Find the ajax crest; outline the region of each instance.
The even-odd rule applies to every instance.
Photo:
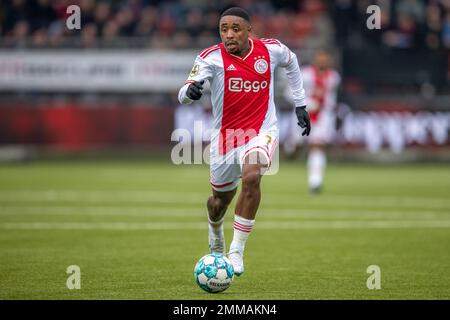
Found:
[[[255,69],[258,73],[263,74],[267,71],[268,67],[268,64],[266,60],[264,59],[259,59],[255,61],[254,67]]]

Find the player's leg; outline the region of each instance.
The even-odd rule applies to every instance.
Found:
[[[320,192],[322,188],[327,159],[326,158],[325,146],[320,144],[313,144],[309,146],[307,163],[308,175],[308,181],[309,189],[311,193],[315,194]]]
[[[232,161],[235,156],[232,151],[225,155],[220,155],[214,152],[214,149],[211,153],[210,172],[210,181],[212,189],[212,194],[207,200],[209,239],[209,248],[211,252],[226,254],[226,249],[223,226],[224,215],[236,192],[237,186],[240,180],[240,174],[239,167]]]
[[[243,218],[252,220],[255,218],[257,210],[258,209],[261,197],[260,185],[261,181],[261,171],[264,166],[263,164],[248,164],[246,160],[245,161],[243,166],[242,173],[242,188],[240,193],[236,204],[235,213]],[[258,157],[262,153],[256,152],[253,154],[258,154]]]
[[[228,191],[220,192],[212,188],[212,195],[208,198],[207,202],[209,230],[209,248],[210,252],[215,252],[225,254],[226,250],[225,243],[223,227],[224,216],[228,207],[236,193],[237,188],[236,187],[232,190]]]
[[[269,158],[261,152],[253,152],[244,157],[242,168],[242,188],[237,201],[235,210],[234,233],[233,240],[230,246],[230,250],[228,256],[232,263],[234,268],[235,274],[239,276],[244,272],[243,256],[246,242],[252,230],[255,220],[256,213],[258,209],[261,197],[260,185],[263,171],[269,166]]]
[[[316,194],[322,190],[327,160],[326,148],[333,140],[335,129],[335,118],[333,113],[324,111],[320,115],[318,121],[313,125],[313,129],[308,139],[309,146],[307,164],[309,189],[311,193]]]

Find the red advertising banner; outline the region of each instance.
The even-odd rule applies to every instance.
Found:
[[[1,106],[0,111],[0,145],[23,144],[46,145],[75,150],[89,147],[104,146],[129,145],[169,145],[172,130],[173,114],[172,108],[157,108],[141,105],[126,106],[112,105],[95,106],[70,104],[58,105],[54,104],[43,107],[29,106]]]

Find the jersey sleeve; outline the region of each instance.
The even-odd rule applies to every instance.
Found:
[[[275,65],[281,67],[285,69],[294,104],[296,107],[305,106],[306,102],[305,91],[303,85],[303,80],[301,71],[298,62],[296,54],[289,49],[286,45],[275,39],[265,40],[266,45],[271,53],[271,58],[275,60]]]
[[[209,80],[213,77],[214,71],[214,66],[206,60],[201,58],[200,56],[197,56],[195,60],[194,65],[185,83],[181,88],[178,95],[179,102],[183,104],[190,104],[193,100],[186,96],[186,92],[189,85],[194,82],[199,81],[205,80]]]
[[[276,66],[285,67],[289,64],[291,57],[290,53],[291,53],[290,49],[285,45],[278,40],[276,39],[261,39],[268,49],[271,55],[271,59],[273,59],[275,63]]]

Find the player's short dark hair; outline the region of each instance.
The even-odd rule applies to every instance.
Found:
[[[250,19],[249,15],[247,11],[240,7],[232,7],[226,10],[221,14],[221,18],[225,16],[237,16],[242,18],[248,22],[250,23]]]

